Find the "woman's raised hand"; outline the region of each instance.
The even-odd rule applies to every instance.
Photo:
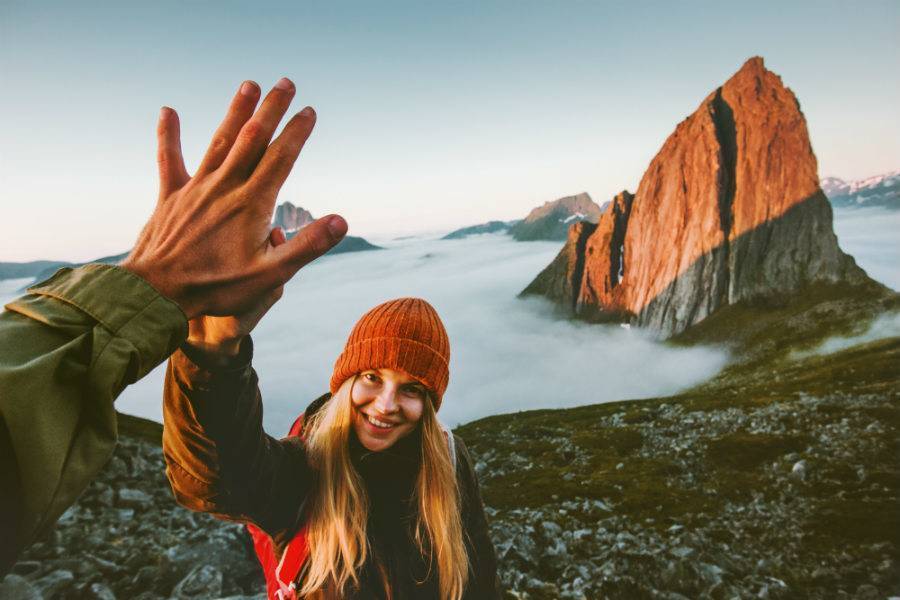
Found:
[[[272,138],[296,91],[292,82],[284,78],[279,81],[256,110],[260,95],[259,86],[249,81],[242,83],[193,178],[187,174],[182,156],[178,115],[170,108],[162,108],[158,127],[159,199],[153,215],[141,233],[134,248],[121,266],[139,275],[180,306],[189,319],[202,315],[251,315],[264,306],[260,318],[277,299],[283,286],[301,267],[328,251],[346,235],[347,223],[337,215],[324,216],[301,230],[293,239],[277,246],[270,238],[270,225],[276,197],[314,126],[317,115],[309,106],[293,116],[273,142]]]

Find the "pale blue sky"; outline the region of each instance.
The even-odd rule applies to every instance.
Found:
[[[189,171],[196,165],[232,94],[245,77],[268,87],[285,74],[297,83],[296,111],[311,103],[319,114],[318,126],[280,197],[308,208],[316,215],[337,211],[347,217],[353,234],[376,238],[524,216],[533,205],[586,190],[600,203],[625,187],[633,192],[647,164],[674,127],[751,55],[760,55],[800,98],[822,175],[861,178],[900,167],[900,4],[896,2],[804,2],[388,3],[250,3],[156,2],[130,8],[96,3],[0,2],[0,109],[5,116],[0,148],[0,261],[46,258],[84,260],[128,249],[152,209],[156,195],[154,126],[160,105],[179,110]]]

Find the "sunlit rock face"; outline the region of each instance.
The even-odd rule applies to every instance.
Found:
[[[819,186],[816,161],[798,100],[779,77],[765,68],[762,58],[753,57],[721,87],[709,94],[694,113],[679,124],[649,165],[634,195],[622,191],[607,207],[592,232],[571,231],[566,245],[554,262],[522,293],[543,293],[587,320],[625,320],[673,336],[725,306],[746,299],[799,292],[808,283],[820,281],[862,283],[867,276],[839,247],[832,229],[831,207]]]

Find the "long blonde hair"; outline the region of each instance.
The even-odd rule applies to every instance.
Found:
[[[299,593],[302,597],[323,598],[330,592],[341,596],[349,583],[359,586],[358,571],[364,564],[370,551],[367,540],[368,497],[363,481],[350,460],[349,444],[353,421],[352,387],[356,376],[347,379],[332,397],[312,417],[306,427],[306,445],[310,463],[318,473],[308,519],[309,565]],[[440,600],[461,600],[469,574],[469,563],[463,540],[460,497],[453,461],[430,399],[426,397],[420,424],[422,431],[422,459],[416,485],[419,512],[414,539],[432,571],[436,564]],[[386,580],[388,598],[393,595]]]

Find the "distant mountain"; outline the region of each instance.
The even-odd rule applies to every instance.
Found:
[[[127,257],[131,250],[119,254],[102,257],[94,260],[78,263],[53,263],[42,270],[35,275],[35,281],[42,281],[50,277],[59,269],[63,267],[76,267],[91,263],[118,264]]]
[[[354,236],[345,236],[337,245],[330,250],[327,254],[336,254],[354,252],[373,250],[383,250],[383,247],[372,244],[363,238]]]
[[[579,318],[624,322],[647,327],[665,336],[680,334],[729,306],[751,302],[783,303],[808,291],[813,284],[840,285],[847,289],[883,290],[839,248],[832,226],[832,209],[818,182],[817,167],[804,118],[795,95],[756,57],[748,60],[734,76],[707,96],[694,113],[677,125],[645,172],[634,195],[623,191],[609,206],[597,225],[582,223],[572,228],[561,254],[521,293],[545,295]]]
[[[272,225],[274,227],[281,227],[287,235],[289,233],[294,233],[298,231],[315,220],[311,213],[301,207],[297,207],[290,202],[284,202],[277,207]]]
[[[61,261],[41,260],[21,263],[9,262],[0,262],[0,280],[7,279],[32,278],[45,271],[51,269],[57,269],[66,266],[71,266],[72,263]]]
[[[821,188],[834,206],[840,208],[881,207],[900,211],[900,169],[887,173],[860,180],[848,182],[836,177],[827,177],[821,180]]]
[[[521,220],[513,220],[511,221],[490,221],[486,223],[471,226],[458,229],[444,236],[440,239],[446,240],[461,239],[473,235],[504,232],[508,232],[510,228],[521,222]]]
[[[527,217],[509,230],[514,239],[521,241],[551,240],[566,241],[570,226],[580,221],[597,222],[601,214],[601,209],[586,192],[574,195],[547,202],[543,205],[532,210]]]
[[[287,239],[291,239],[304,227],[315,221],[313,215],[308,211],[289,202],[284,202],[277,207],[271,227],[281,227],[284,231]],[[344,237],[341,241],[326,254],[335,254],[383,249],[382,247],[372,244],[363,238],[349,235]]]

